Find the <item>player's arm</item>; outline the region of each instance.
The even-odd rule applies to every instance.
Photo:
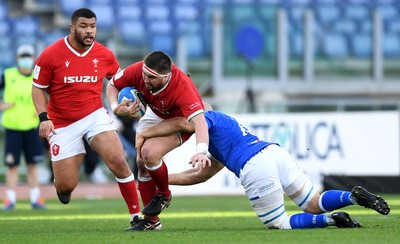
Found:
[[[49,117],[48,119],[47,110],[47,98],[45,89],[39,88],[33,85],[32,88],[32,99],[35,107],[40,119],[39,134],[41,138],[49,140],[50,133],[56,133],[52,122]]]
[[[169,184],[172,185],[192,185],[204,182],[211,178],[212,177],[221,170],[224,166],[222,163],[213,160],[210,167],[198,168],[193,168],[177,173],[170,173],[169,176]]]
[[[114,78],[111,78],[107,84],[106,89],[106,96],[112,112],[117,115],[126,117],[135,118],[137,117],[133,116],[140,110],[139,101],[134,101],[132,104],[130,99],[128,99],[124,101],[119,104],[118,99],[119,89],[117,89],[114,85]]]
[[[147,129],[142,132],[141,133],[142,137],[147,138],[168,136],[170,135],[181,132],[189,133],[193,133],[194,132],[194,128],[192,124],[187,121],[184,117],[176,117],[172,118],[163,120]]]
[[[190,121],[193,125],[195,129],[196,143],[196,154],[192,157],[190,161],[191,161],[193,167],[201,167],[210,166],[211,162],[209,158],[207,157],[209,141],[208,126],[203,113],[202,113],[193,117]]]
[[[188,122],[185,118],[181,117],[175,117],[169,119],[163,120],[156,124],[137,134],[136,143],[136,147],[139,152],[145,140],[149,138],[158,137],[168,136],[179,132],[192,133],[194,132],[194,128],[192,124]]]
[[[119,91],[113,84],[113,79],[111,79],[107,82],[106,91],[106,96],[112,110],[115,113],[114,111],[115,109],[118,105],[118,99],[117,101]]]
[[[35,107],[38,114],[40,114],[43,112],[47,112],[47,99],[45,89],[42,89],[35,86],[32,86],[32,99]]]

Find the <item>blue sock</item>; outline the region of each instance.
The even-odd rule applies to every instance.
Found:
[[[322,204],[322,208],[329,212],[330,211],[342,208],[349,205],[353,205],[353,204],[350,200],[350,198],[351,192],[346,191],[334,190],[329,190],[322,193],[320,203]]]
[[[290,216],[290,224],[293,230],[294,229],[315,228],[322,228],[328,226],[326,222],[326,216],[323,214],[318,214],[302,213],[300,214],[295,214]]]

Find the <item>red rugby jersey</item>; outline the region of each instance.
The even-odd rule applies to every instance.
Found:
[[[166,119],[174,117],[184,117],[189,120],[198,114],[204,111],[202,100],[195,85],[190,78],[175,65],[172,66],[172,76],[167,86],[155,93],[151,93],[145,88],[144,81],[142,74],[142,69],[143,61],[140,61],[129,66],[115,75],[111,81],[117,89],[121,90],[122,88],[132,86],[142,93],[147,104],[153,111],[157,115],[161,118]]]
[[[119,64],[113,52],[98,42],[94,42],[90,48],[83,53],[78,52],[70,45],[65,37],[50,45],[42,52],[35,63],[33,85],[39,88],[46,88],[49,94],[48,114],[56,128],[64,127],[77,121],[88,115],[103,106],[102,98],[103,84],[103,78],[107,77],[111,77],[119,70]]]

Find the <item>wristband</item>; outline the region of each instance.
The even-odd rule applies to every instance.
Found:
[[[200,153],[207,154],[208,152],[208,144],[204,143],[198,143],[196,146],[196,153]]]
[[[115,110],[118,105],[118,102],[113,102],[111,105],[111,109],[114,114],[115,114]]]
[[[47,112],[43,112],[39,114],[39,118],[40,122],[41,122],[45,121],[50,120],[47,115]]]

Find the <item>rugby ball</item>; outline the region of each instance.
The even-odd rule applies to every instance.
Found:
[[[142,94],[134,87],[125,87],[119,91],[118,98],[118,103],[120,103],[126,100],[131,99],[133,103],[137,98],[139,101],[140,105],[140,109],[136,115],[137,118],[141,118],[145,113],[146,109],[146,103]],[[131,103],[127,104],[129,106],[130,104]]]

